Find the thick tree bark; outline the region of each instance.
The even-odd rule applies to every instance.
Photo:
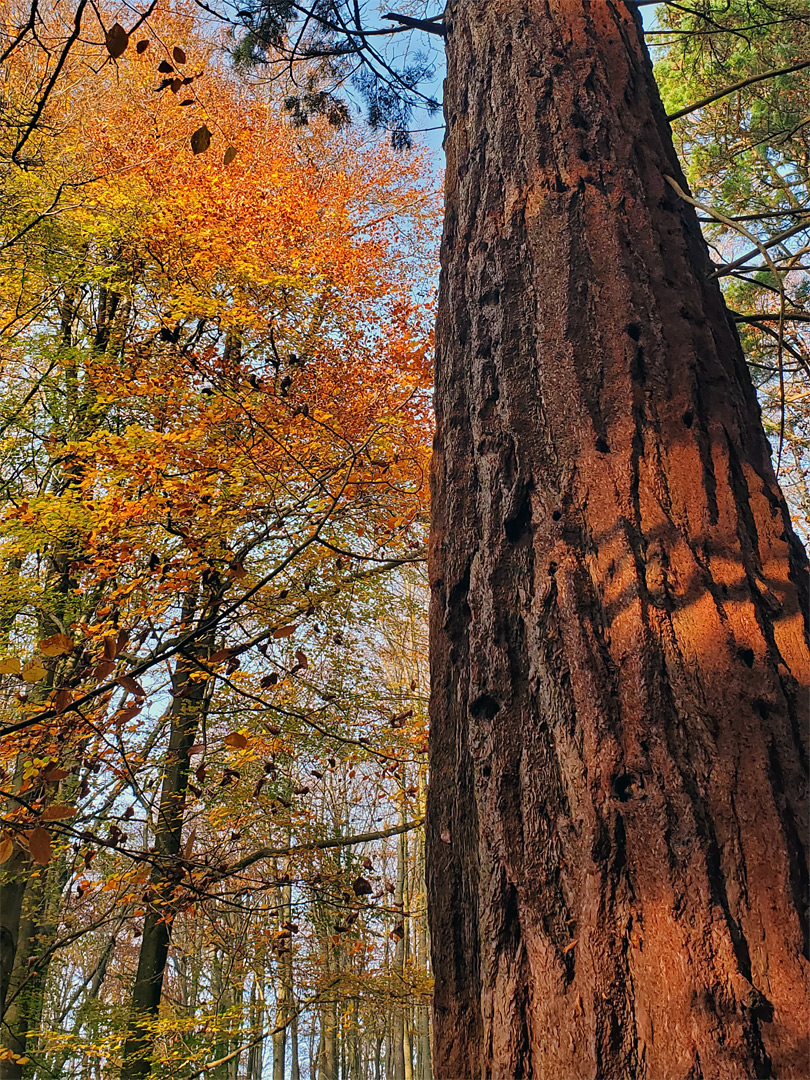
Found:
[[[447,13],[447,191],[437,343],[437,432],[433,470],[431,783],[428,812],[429,896],[435,991],[435,1075],[440,1078],[743,1079],[808,1076],[807,969],[807,566],[778,488],[741,347],[716,285],[694,211],[674,194],[666,176],[684,186],[636,17],[620,0],[452,0]]]

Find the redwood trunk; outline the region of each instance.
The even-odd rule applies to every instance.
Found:
[[[807,565],[778,489],[746,364],[711,269],[694,211],[676,196],[665,176],[684,186],[636,16],[619,0],[454,0],[447,10],[447,191],[437,343],[437,432],[433,470],[431,787],[428,806],[429,894],[435,990],[435,1075],[450,1078],[721,1080],[808,1076],[807,970]]]

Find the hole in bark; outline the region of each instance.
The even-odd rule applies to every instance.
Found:
[[[756,699],[753,704],[762,720],[767,720],[770,716],[770,709],[767,703],[761,699]]]
[[[480,302],[482,305],[497,304],[500,298],[500,293],[498,289],[492,289],[482,294],[480,298]]]
[[[511,542],[516,542],[530,529],[532,517],[530,496],[526,493],[522,504],[516,514],[504,521],[504,529],[506,537]]]
[[[549,563],[548,572],[550,576],[555,576],[557,569],[557,563],[553,561]]]
[[[635,323],[629,323],[626,328],[627,334],[636,342],[640,340],[641,332],[641,328],[639,324]]]
[[[590,162],[591,158],[589,153],[584,150],[580,150],[578,154],[580,160],[586,163]]]
[[[562,519],[562,514],[559,510],[555,510],[552,514],[552,518],[554,521],[558,521]]]
[[[481,770],[482,774],[484,778],[489,778],[491,775],[491,767],[488,765],[484,765]]]
[[[615,795],[620,801],[625,802],[629,800],[635,792],[636,786],[636,778],[630,773],[620,775],[614,780],[613,787]]]
[[[500,710],[500,705],[495,699],[488,695],[484,694],[478,697],[470,706],[470,711],[474,718],[481,719],[492,720]]]
[[[598,437],[595,443],[595,447],[598,452],[605,454],[609,453],[610,449],[607,442],[603,437]]]
[[[683,415],[682,419],[684,424],[687,428],[691,428],[694,419],[693,414],[691,410],[687,410]]]
[[[738,651],[738,655],[749,668],[752,668],[755,660],[755,655],[753,650],[749,648],[743,648]]]

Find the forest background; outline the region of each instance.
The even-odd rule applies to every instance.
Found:
[[[436,153],[405,136],[404,99],[419,107],[410,126],[430,128],[431,55],[412,57],[413,81],[404,91],[315,54],[292,70],[282,40],[260,40],[245,12],[219,19],[201,3],[90,6],[8,7],[2,30],[0,328],[2,334],[0,668],[2,676],[2,1016],[0,1077],[137,1076],[428,1080],[430,1068],[430,971],[421,827],[427,779],[426,539],[431,428],[432,336],[440,199]],[[804,537],[810,525],[807,312],[810,6],[805,0],[698,0],[648,9],[644,16],[659,83],[717,268],[746,349],[782,484]],[[393,38],[391,57],[408,61],[407,48]]]

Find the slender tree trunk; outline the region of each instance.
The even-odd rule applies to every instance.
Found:
[[[294,997],[293,1004],[295,1011],[292,1018],[290,1026],[291,1053],[290,1074],[290,1080],[300,1080],[300,1066],[299,1053],[298,1030],[298,1005]]]
[[[545,1080],[705,1077],[715,1080],[807,1076],[807,626],[807,565],[778,487],[741,347],[715,281],[693,209],[677,197],[666,176],[685,188],[636,17],[620,0],[452,0],[447,11],[447,191],[437,343],[437,433],[433,468],[431,780],[427,829],[437,1077],[541,1077]]]
[[[138,967],[130,1001],[129,1018],[120,1080],[137,1080],[150,1073],[154,1023],[158,1015],[171,936],[173,916],[173,897],[179,878],[177,873],[182,844],[182,831],[190,766],[189,752],[194,742],[206,700],[206,682],[190,678],[197,669],[192,661],[182,657],[177,660],[172,680],[173,702],[171,708],[169,745],[167,749],[155,837],[155,846],[158,859],[151,877],[147,896],[149,901],[139,953]],[[193,600],[189,598],[184,609],[183,624],[189,626],[194,613]],[[205,652],[211,645],[210,636],[197,646]],[[206,619],[211,615],[211,607],[204,604],[201,618]]]
[[[0,1038],[0,1044],[21,1059],[32,1054],[31,1036],[41,1025],[49,969],[58,937],[60,903],[69,872],[66,853],[62,851],[55,860],[46,867],[39,867],[29,876],[23,904],[23,917],[19,925],[20,943],[16,952]],[[32,1074],[33,1065],[4,1059],[0,1064],[0,1079],[15,1080]]]
[[[23,901],[27,882],[25,871],[30,868],[31,862],[29,854],[20,847],[16,847],[13,854],[0,871],[0,1020],[5,1021],[5,1005],[20,935],[20,925]]]
[[[284,940],[285,949],[277,956],[275,1029],[272,1037],[273,1059],[273,1080],[285,1080],[286,1072],[286,1054],[288,1030],[293,1005],[292,970],[292,940]],[[278,896],[279,921],[282,925],[291,923],[291,904],[292,894],[290,884],[280,885]],[[289,868],[289,860],[285,860],[284,868],[285,876]],[[284,838],[289,844],[289,830]]]

